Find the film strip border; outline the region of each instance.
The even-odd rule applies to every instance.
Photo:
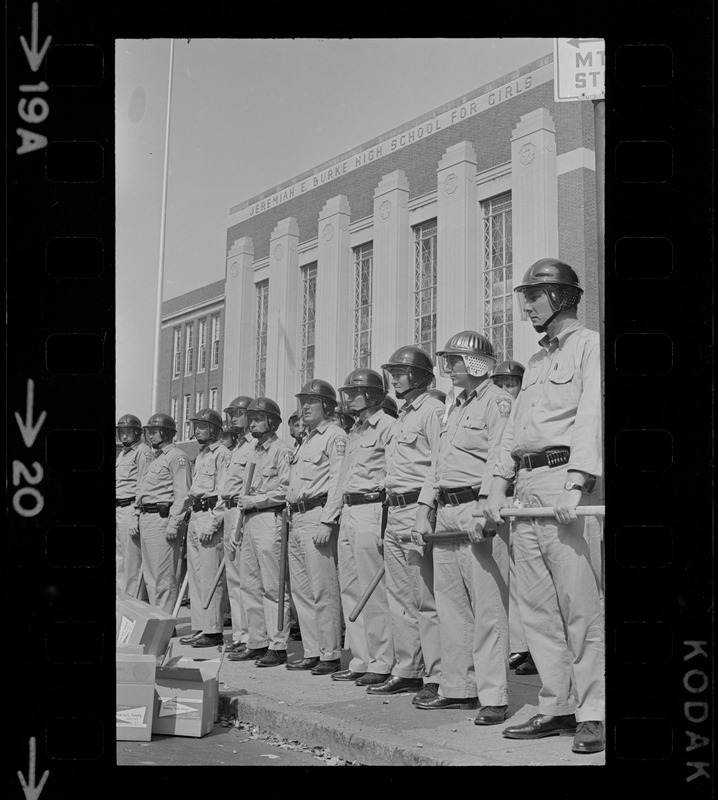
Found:
[[[7,9],[8,91],[7,452],[6,612],[10,621],[14,732],[7,762],[30,777],[48,768],[55,795],[122,782],[107,772],[114,764],[114,643],[112,471],[114,456],[114,37],[250,35],[218,12],[211,21],[177,15],[172,26],[146,5],[136,17],[129,6],[100,12],[98,4],[18,2]],[[584,783],[584,795],[597,793],[625,775],[644,791],[675,797],[708,797],[713,787],[712,450],[712,76],[711,5],[651,9],[636,22],[623,16],[606,28],[606,126],[605,343],[607,502],[605,536],[608,706],[607,767]],[[563,16],[562,27],[596,26]],[[299,35],[276,27],[259,35]],[[385,35],[407,35],[398,27]]]

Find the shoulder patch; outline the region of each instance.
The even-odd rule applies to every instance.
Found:
[[[293,461],[293,454],[291,450],[286,450],[282,452],[282,456],[284,460],[285,460],[287,464],[291,465]]]
[[[499,396],[494,399],[498,407],[500,415],[503,417],[508,417],[510,414],[512,406],[512,402],[508,398],[504,396]]]
[[[342,437],[338,437],[335,442],[336,450],[339,455],[344,455],[346,450],[346,439]]]
[[[177,458],[177,464],[181,466],[182,466],[186,465],[187,461],[187,459],[183,456],[181,456]]]

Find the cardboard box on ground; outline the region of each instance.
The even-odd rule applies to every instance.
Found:
[[[201,737],[212,731],[218,717],[219,675],[223,657],[200,660],[173,654],[171,640],[177,620],[158,608],[125,595],[118,594],[116,601],[117,740],[150,741],[152,733],[178,736]]]

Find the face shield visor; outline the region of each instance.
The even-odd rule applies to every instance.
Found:
[[[440,357],[439,362],[441,376],[448,377],[452,374],[456,376],[463,374],[467,374],[472,377],[481,377],[487,374],[496,364],[495,360],[490,357],[481,355],[455,354],[450,353]]]

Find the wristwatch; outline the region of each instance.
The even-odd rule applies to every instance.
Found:
[[[578,490],[581,491],[583,490],[583,485],[569,481],[564,484],[563,489],[566,491]]]

